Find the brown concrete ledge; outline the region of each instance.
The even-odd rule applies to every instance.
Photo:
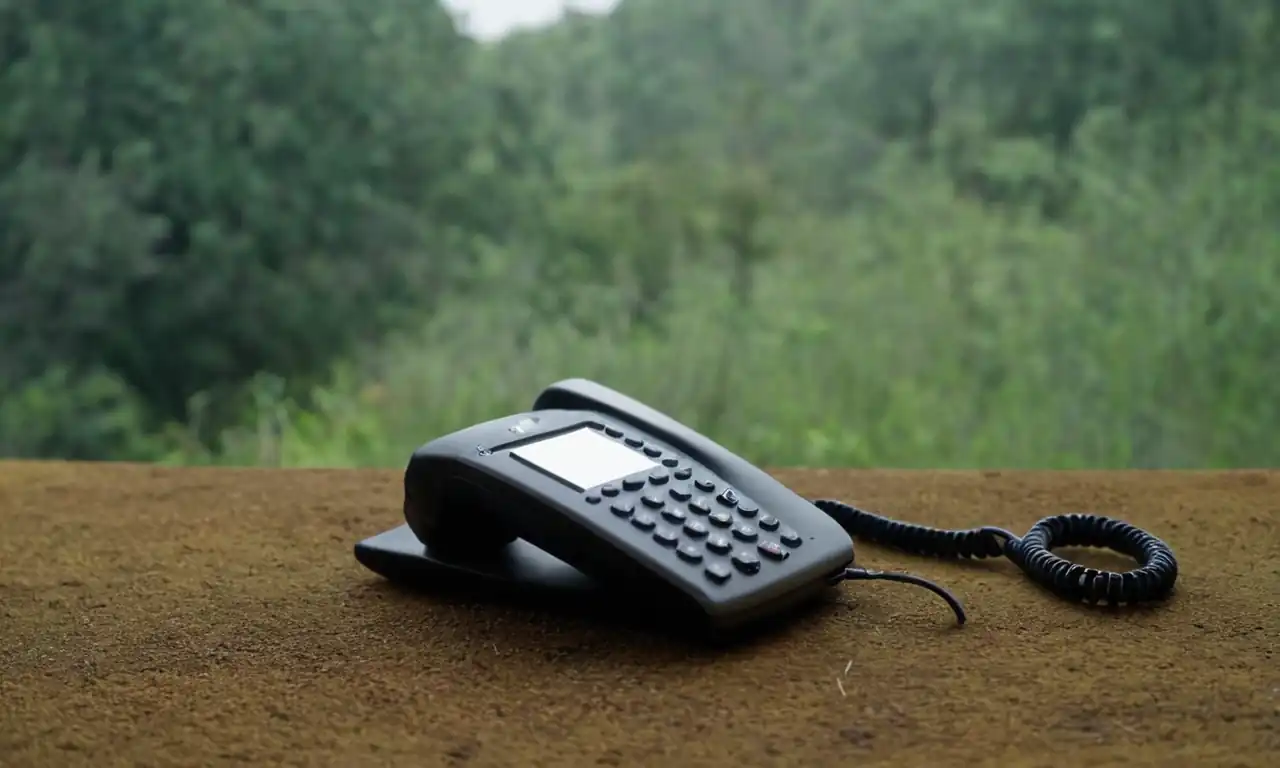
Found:
[[[256,764],[474,766],[666,765],[909,766],[976,765],[1273,765],[1280,743],[1280,472],[1190,473],[977,473],[778,471],[778,476],[804,495],[840,498],[910,520],[941,526],[1000,525],[1021,533],[1042,516],[1068,510],[1120,515],[1171,543],[1182,566],[1176,595],[1164,609],[1117,616],[1064,603],[1029,584],[1011,565],[938,564],[863,546],[861,564],[923,573],[951,587],[969,608],[970,625],[957,629],[944,605],[922,589],[883,583],[841,584],[830,608],[801,619],[777,636],[718,655],[589,620],[411,594],[391,588],[353,561],[353,542],[399,523],[399,472],[182,470],[134,466],[0,463],[0,764],[8,766]]]

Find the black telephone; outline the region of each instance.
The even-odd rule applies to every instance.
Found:
[[[414,452],[404,474],[404,525],[356,543],[355,556],[365,567],[395,582],[484,585],[530,597],[555,596],[575,601],[618,602],[714,635],[731,634],[806,604],[830,586],[849,579],[888,579],[921,585],[944,597],[962,624],[966,618],[960,603],[943,588],[911,575],[854,568],[853,536],[922,555],[958,558],[1008,557],[1039,583],[1069,599],[1117,604],[1164,599],[1177,579],[1177,561],[1166,543],[1124,522],[1095,515],[1066,514],[1043,519],[1023,537],[992,527],[953,531],[903,523],[834,500],[805,500],[757,467],[681,423],[617,391],[584,379],[568,379],[549,386],[535,400],[532,410],[477,424],[431,441]],[[1049,551],[1056,546],[1105,546],[1136,558],[1140,567],[1125,573],[1101,571],[1066,561]]]

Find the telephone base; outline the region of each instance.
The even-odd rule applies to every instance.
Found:
[[[518,539],[494,553],[478,558],[451,557],[422,543],[406,524],[365,539],[355,545],[355,557],[365,567],[395,583],[414,588],[449,589],[496,593],[517,597],[522,601],[542,599],[563,600],[573,604],[607,600],[606,591],[580,571],[531,544]]]

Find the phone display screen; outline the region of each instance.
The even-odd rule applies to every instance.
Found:
[[[612,440],[589,428],[583,428],[519,447],[511,451],[512,455],[527,464],[555,478],[576,490],[581,491],[631,475],[647,471],[659,465],[643,454]]]

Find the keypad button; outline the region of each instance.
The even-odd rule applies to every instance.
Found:
[[[679,547],[677,551],[680,558],[691,563],[700,563],[703,559],[703,555],[700,549],[695,546],[690,544],[686,544]]]
[[[648,456],[652,458],[656,458],[662,455],[662,450],[656,447],[652,446],[644,446],[643,452]]]
[[[756,555],[750,552],[743,551],[733,554],[732,561],[735,567],[742,572],[746,574],[753,574],[759,572],[761,565],[761,561]]]
[[[653,529],[657,522],[656,518],[652,515],[646,512],[642,512],[631,518],[631,524],[635,527],[643,531],[648,531]]]
[[[633,505],[629,503],[620,501],[611,505],[611,510],[616,516],[625,518],[630,516],[634,511]]]
[[[646,495],[642,497],[641,501],[644,506],[654,509],[660,509],[665,506],[665,501],[661,498],[651,495]]]
[[[732,516],[728,513],[723,511],[717,511],[709,515],[709,518],[713,525],[720,527],[728,527],[732,524],[733,520]]]
[[[732,544],[727,537],[718,534],[710,537],[706,543],[706,548],[710,551],[718,555],[724,555],[729,553],[732,548]]]
[[[642,438],[634,437],[627,437],[624,441],[626,444],[632,447],[640,447],[644,445],[644,441]]]
[[[613,485],[605,485],[600,490],[601,494],[607,497],[616,497],[620,492],[618,487]]]
[[[686,467],[678,470],[674,473],[674,477],[679,480],[688,480],[692,475],[692,470]]]
[[[782,548],[778,543],[770,541],[762,541],[757,546],[758,551],[767,558],[779,561],[784,560],[788,557],[790,553]]]
[[[633,477],[623,480],[622,485],[623,489],[629,491],[635,491],[645,487],[645,481],[643,478]]]
[[[694,481],[695,486],[700,490],[706,492],[710,492],[715,489],[715,485],[713,482],[700,478]]]
[[[736,506],[739,500],[739,498],[734,490],[730,488],[726,488],[716,497],[716,501],[722,505],[730,507]]]
[[[731,571],[721,563],[713,563],[707,565],[704,572],[710,580],[718,584],[725,583],[731,576]]]
[[[669,479],[669,475],[663,470],[656,470],[649,475],[649,482],[656,485],[659,485],[667,483]]]
[[[682,523],[686,518],[685,512],[677,508],[667,508],[662,511],[662,517],[674,523]]]
[[[674,500],[682,502],[687,501],[693,496],[687,488],[674,487],[670,489],[669,494]]]
[[[759,517],[758,524],[761,529],[768,531],[776,531],[779,527],[779,521],[770,515],[766,514]]]
[[[740,515],[750,518],[755,517],[759,510],[758,506],[749,501],[743,500],[738,503],[738,511]]]
[[[779,537],[782,543],[789,547],[795,548],[801,546],[802,540],[798,533],[790,529],[786,529],[779,534]]]
[[[704,537],[708,534],[709,530],[705,525],[700,522],[695,520],[691,520],[684,525],[684,531],[690,536],[696,538],[700,538]]]
[[[604,429],[605,433],[610,436],[616,438],[623,436],[623,431],[614,427],[606,426]]]
[[[664,547],[674,547],[678,542],[678,535],[674,531],[660,526],[653,534],[653,539]]]
[[[732,532],[734,537],[741,541],[752,542],[758,538],[758,532],[751,526],[745,524],[736,526]]]
[[[679,462],[678,458],[672,457],[667,457],[663,459],[661,463],[665,466],[669,468],[673,468],[677,466]]]
[[[698,515],[708,515],[711,509],[704,499],[700,498],[692,501],[688,504],[690,511]]]
[[[585,501],[589,504],[593,505],[598,504],[601,500],[601,496],[596,494],[589,494],[585,496]]]

